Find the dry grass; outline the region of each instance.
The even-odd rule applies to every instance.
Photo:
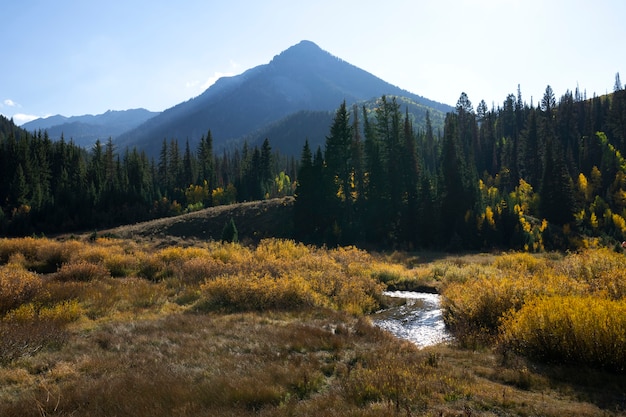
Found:
[[[473,295],[486,285],[503,297],[475,298],[476,304],[507,300],[492,309],[524,311],[526,291],[540,284],[556,288],[583,270],[592,269],[568,295],[586,291],[616,302],[622,284],[608,285],[613,266],[598,267],[585,264],[586,257],[557,259],[486,255],[422,260],[415,254],[372,255],[355,248],[321,249],[281,240],[264,240],[254,247],[206,242],[188,246],[109,239],[60,241],[31,239],[0,240],[0,269],[2,276],[3,309],[0,313],[0,416],[199,416],[368,416],[619,415],[622,409],[624,377],[602,371],[538,365],[520,356],[513,346],[500,355],[489,348],[474,350],[445,345],[421,350],[372,326],[366,314],[380,307],[383,283],[408,288],[440,288],[450,296],[457,290],[457,318],[470,311],[463,288]],[[523,269],[526,287],[514,280],[512,271]],[[607,257],[611,265],[620,265],[620,258]],[[546,282],[534,278],[560,276]]]

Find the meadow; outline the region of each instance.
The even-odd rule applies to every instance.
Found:
[[[623,415],[626,408],[626,300],[626,256],[601,247],[567,254],[473,254],[457,256],[429,253],[371,253],[352,247],[331,249],[308,246],[288,240],[266,239],[254,245],[200,241],[196,239],[135,240],[88,236],[61,240],[42,238],[0,239],[0,416],[161,416],[416,416],[572,415],[591,416]],[[456,338],[451,344],[420,349],[373,326],[369,315],[393,302],[381,294],[386,288],[437,290],[442,296],[446,320]]]

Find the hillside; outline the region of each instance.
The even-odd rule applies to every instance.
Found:
[[[187,238],[207,240],[220,240],[224,225],[232,218],[236,225],[240,240],[245,241],[249,240],[254,241],[270,237],[289,238],[293,235],[292,212],[294,199],[290,197],[281,198],[213,207],[194,212],[173,217],[169,217],[115,228],[100,232],[98,234],[109,234],[118,237],[139,240],[148,240],[168,238]]]
[[[404,96],[437,112],[445,112],[453,110],[450,106],[432,101],[392,85],[334,56],[308,41],[303,41],[276,56],[267,64],[257,66],[237,76],[222,78],[199,96],[166,110],[135,129],[119,136],[118,146],[135,146],[151,155],[157,155],[163,139],[189,140],[192,146],[211,129],[216,149],[248,136],[295,113],[305,111],[320,112],[333,112],[344,99],[349,105],[385,95]],[[290,140],[299,140],[297,148],[301,148],[305,138],[299,134]]]
[[[300,111],[284,118],[240,139],[239,142],[246,141],[253,145],[261,146],[265,138],[269,138],[273,148],[280,150],[281,154],[300,158],[304,142],[307,138],[311,149],[324,148],[327,135],[334,116],[334,111]],[[415,131],[424,131],[426,127],[426,115],[428,111],[432,126],[442,129],[446,113],[418,103],[411,99],[403,96],[395,96],[402,112],[407,111]],[[358,116],[362,121],[362,111],[364,107],[370,116],[380,104],[380,97],[369,100],[361,101],[354,104],[357,108]],[[354,108],[350,108],[353,113]]]

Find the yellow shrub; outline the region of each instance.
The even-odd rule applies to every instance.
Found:
[[[42,320],[48,322],[55,322],[61,324],[76,321],[84,313],[82,308],[77,300],[67,300],[51,306],[39,306],[32,303],[23,304],[17,308],[8,313],[4,320],[13,323],[28,323]]]
[[[509,273],[501,276],[479,276],[465,283],[454,283],[445,288],[442,301],[445,320],[449,326],[461,333],[458,337],[477,335],[475,334],[493,335],[497,333],[502,317],[509,312],[519,310],[527,301],[542,295],[556,295],[583,294],[587,292],[586,285],[571,280],[566,276],[552,273],[528,276]]]
[[[221,261],[208,257],[203,257],[201,258],[195,258],[187,260],[182,264],[176,274],[179,275],[180,280],[187,283],[199,283],[223,274],[235,272]]]
[[[193,247],[189,247],[185,248],[177,246],[173,246],[162,249],[158,252],[158,256],[166,263],[171,264],[181,263],[187,260],[195,258],[204,257],[208,256],[208,251],[203,248]]]
[[[607,297],[613,299],[621,299],[626,298],[626,258],[623,254],[617,253],[607,248],[591,249],[567,256],[563,261],[559,263],[556,269],[569,277],[572,281],[576,281],[588,286],[590,292],[602,297]]]
[[[240,265],[250,264],[253,259],[252,254],[250,249],[237,243],[219,242],[214,242],[209,245],[208,251],[211,257],[224,263],[228,264],[228,263]]]
[[[138,268],[138,260],[135,254],[113,253],[112,254],[106,255],[103,261],[104,265],[113,277],[124,277],[132,275]]]
[[[531,273],[529,274],[537,273],[543,270],[547,267],[546,260],[538,257],[529,253],[511,253],[500,255],[494,260],[493,265],[497,268],[503,270],[511,271],[519,273]]]
[[[201,286],[203,298],[199,306],[200,309],[234,311],[260,311],[269,309],[286,310],[297,310],[314,306],[318,303],[316,295],[310,288],[305,280],[297,276],[285,277],[278,279],[268,275],[240,275],[229,277],[222,277],[209,281]]]
[[[517,312],[508,314],[502,325],[502,344],[520,353],[544,360],[569,363],[591,364],[620,372],[626,371],[626,302],[608,300],[590,296],[554,296],[537,298],[529,302]]]
[[[29,237],[25,238],[16,238],[12,239],[4,238],[0,239],[0,264],[4,264],[8,262],[10,256],[15,253],[22,253],[27,260],[36,259],[36,255],[42,240]]]
[[[40,290],[42,286],[42,282],[37,274],[24,270],[21,266],[13,264],[0,266],[0,315],[8,311],[18,307],[23,303],[30,301]]]
[[[103,265],[84,261],[76,261],[78,262],[73,262],[62,265],[57,274],[55,275],[57,280],[62,281],[90,281],[105,278],[110,276],[109,270]]]
[[[83,309],[77,300],[68,300],[49,307],[44,307],[39,310],[39,319],[48,320],[66,323],[72,322],[78,320],[84,312]]]
[[[85,244],[78,241],[72,240],[61,242],[52,240],[44,239],[38,250],[37,255],[38,260],[46,271],[43,272],[51,272],[55,271],[64,263],[69,262],[73,255],[81,250],[84,245]]]
[[[270,260],[284,259],[289,260],[297,260],[310,254],[311,250],[310,248],[301,243],[297,243],[292,240],[264,239],[259,244],[254,252],[255,258],[259,259]]]
[[[346,279],[341,281],[337,292],[335,296],[331,298],[338,309],[353,314],[358,315],[374,311],[378,306],[378,296],[382,291],[383,288],[373,280],[363,279]]]
[[[137,272],[138,276],[152,281],[155,281],[161,278],[164,274],[166,270],[166,265],[164,261],[156,254],[151,254],[141,253],[137,255],[138,268]]]

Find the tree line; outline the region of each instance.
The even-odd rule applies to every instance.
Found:
[[[17,127],[8,119],[0,116],[0,234],[12,236],[97,229],[194,211],[209,206],[292,194],[297,164],[294,160],[282,156],[271,148],[269,140],[265,140],[261,147],[244,144],[242,148],[214,156],[212,135],[210,131],[200,139],[196,149],[191,149],[188,140],[182,150],[178,140],[163,140],[158,160],[148,158],[144,152],[127,148],[120,153],[111,139],[104,143],[97,141],[89,151],[63,139],[52,142],[45,131],[30,133]]]
[[[323,148],[312,149],[306,141],[300,160],[279,155],[266,139],[261,146],[244,145],[215,156],[211,131],[202,137],[195,149],[174,139],[162,141],[159,156],[151,159],[137,149],[118,150],[112,140],[97,143],[89,150],[78,147],[70,140],[50,141],[46,132],[27,132],[0,116],[0,235],[24,235],[98,229],[192,211],[209,206],[295,194],[293,225],[296,239],[326,245],[355,244],[385,247],[452,249],[514,248],[530,250],[559,249],[599,242],[612,244],[626,239],[626,117],[626,94],[617,74],[614,93],[588,98],[578,90],[566,92],[558,101],[549,85],[538,104],[524,102],[518,86],[517,95],[509,94],[501,104],[490,108],[482,100],[475,109],[467,94],[461,94],[454,111],[446,115],[443,130],[434,131],[429,114],[417,130],[412,116],[396,97],[381,97],[375,106],[348,107],[344,101],[335,113]]]
[[[558,101],[549,85],[537,105],[523,101],[519,87],[516,95],[509,94],[502,104],[490,109],[483,99],[475,109],[465,93],[461,94],[454,112],[447,114],[442,135],[435,135],[428,120],[425,128],[416,131],[407,112],[403,112],[395,98],[382,96],[375,110],[355,107],[349,110],[344,101],[336,112],[323,148],[311,149],[307,141],[302,151],[294,211],[296,231],[299,238],[310,242],[330,244],[358,244],[388,247],[458,249],[512,248],[529,250],[560,249],[596,243],[613,244],[626,239],[626,162],[622,156],[626,150],[626,91],[622,87],[617,74],[614,93],[588,99],[578,90],[566,92]]]

